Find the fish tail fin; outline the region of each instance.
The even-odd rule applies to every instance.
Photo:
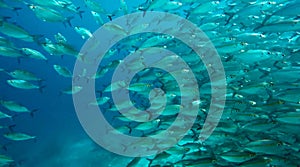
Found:
[[[229,16],[227,20],[226,21],[225,26],[229,24],[230,20],[233,18],[234,14],[235,13],[229,13],[225,12],[224,14]]]
[[[189,10],[183,10],[185,13],[185,18],[188,19],[190,15],[191,14]]]
[[[35,135],[33,139],[35,144],[36,142],[37,144],[37,139]]]
[[[21,7],[13,7],[13,11],[16,12],[17,16],[19,16],[19,15],[18,11],[22,9]]]
[[[32,37],[34,41],[38,44],[41,44],[42,43],[41,38],[45,36],[43,35],[33,35]]]
[[[39,89],[40,93],[43,93],[43,91],[46,86],[47,85],[41,85],[43,86],[39,86]]]
[[[270,14],[266,14],[265,18],[262,22],[261,25],[265,25],[265,23],[273,16]]]
[[[10,118],[13,122],[15,119],[15,117],[19,116],[16,114],[12,115]]]
[[[33,117],[35,112],[39,111],[37,110],[39,109],[35,109],[31,111],[30,112],[30,116]]]
[[[9,75],[9,72],[4,69],[2,69],[1,67],[0,72],[3,72]]]
[[[115,120],[117,116],[113,116],[112,118],[112,122],[115,121]]]
[[[153,159],[147,158],[146,158],[149,162],[148,167],[152,167],[151,166]]]
[[[112,15],[110,15],[108,14],[107,16],[110,21],[112,21]]]
[[[279,62],[280,61],[275,61],[273,65],[275,67],[279,70],[280,70],[282,69],[283,68],[277,65]]]
[[[102,95],[102,91],[97,90],[96,93],[99,93],[99,97],[103,96]]]
[[[67,18],[64,23],[65,27],[66,26],[66,22],[71,28],[72,26],[71,21],[74,17],[75,16],[71,16],[67,17]]]
[[[80,10],[80,7],[77,7],[76,9],[81,19],[82,19],[82,14],[86,11]]]
[[[18,64],[21,64],[21,57],[18,57],[17,60]]]
[[[266,101],[267,104],[270,103],[273,98],[273,94],[272,90],[268,89],[266,89],[266,91],[269,97],[268,98]]]
[[[267,77],[270,73],[271,72],[260,68],[257,69],[263,74],[258,78],[261,79]]]
[[[2,148],[3,150],[7,151],[8,150],[6,145],[3,145]]]
[[[9,16],[3,16],[3,18],[1,18],[0,22],[0,26],[2,26],[4,21],[8,21],[7,20],[12,18]]]
[[[255,31],[259,29],[264,26],[267,21],[272,17],[272,15],[268,15],[268,13],[265,18],[260,25],[253,29],[253,31]]]
[[[127,133],[131,134],[132,130],[132,129],[129,125],[125,125],[128,129],[129,127],[129,132]]]
[[[82,14],[86,11],[81,10],[77,12],[80,12],[78,13],[81,19],[83,17]]]
[[[255,31],[263,27],[263,24],[260,25],[253,29],[253,31]]]
[[[85,77],[86,79],[86,83],[89,83],[90,79],[89,77]]]
[[[16,124],[12,124],[14,125],[9,125],[8,128],[10,132],[13,132],[14,131],[13,128],[16,127]]]

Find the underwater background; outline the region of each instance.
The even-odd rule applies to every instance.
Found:
[[[145,1],[133,0],[128,1],[82,0],[52,0],[48,1],[36,0],[21,1],[17,0],[0,0],[0,111],[1,132],[0,139],[1,150],[0,166],[36,166],[40,167],[57,166],[104,166],[120,167],[125,166],[300,166],[300,110],[300,90],[299,86],[300,76],[300,17],[299,13],[300,1],[296,0],[291,1],[283,0],[274,1],[252,0],[240,0],[236,1],[226,0],[215,1],[179,0],[149,0]],[[123,58],[137,48],[151,46],[165,47],[185,57],[197,78],[200,89],[201,99],[198,117],[192,129],[188,132],[186,137],[170,150],[153,156],[138,158],[126,157],[112,153],[100,147],[89,138],[77,118],[71,95],[81,89],[72,88],[72,73],[76,59],[81,57],[77,55],[83,45],[99,27],[111,20],[130,13],[148,11],[161,11],[176,14],[192,22],[205,32],[217,50],[223,64],[227,82],[226,104],[221,121],[210,138],[204,143],[198,142],[198,137],[210,104],[210,84],[208,74],[199,59],[191,58],[195,53],[184,52],[187,48],[178,40],[159,34],[138,34],[123,40],[124,44],[117,44],[110,58],[106,59],[99,67],[99,75],[96,79],[97,97],[110,96],[109,91],[103,91],[109,86],[113,71]],[[179,103],[178,94],[167,103],[175,107],[161,118],[159,124],[143,126],[121,119],[114,123],[115,117],[120,118],[119,112],[113,110],[113,103],[111,99],[98,102],[100,107],[106,110],[105,115],[115,127],[123,127],[122,132],[137,136],[150,135],[166,127],[176,115]],[[149,69],[154,74],[146,79],[148,84],[161,88],[171,94],[178,91],[176,84],[168,74],[157,69]],[[131,93],[131,97],[137,100],[136,107],[143,110],[150,106],[145,94]],[[143,81],[143,73],[132,82]],[[30,52],[23,48],[29,48],[39,52]],[[21,70],[17,76],[12,73],[16,70]],[[133,89],[133,92],[140,92],[141,88]],[[28,110],[23,111],[20,105],[25,106]],[[148,78],[154,79],[151,83]]]

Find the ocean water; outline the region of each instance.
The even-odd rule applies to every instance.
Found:
[[[91,7],[85,4],[85,0],[72,0],[69,5],[75,5],[75,11],[82,11],[81,18],[78,13],[69,11],[63,7],[38,4],[39,0],[29,1],[5,0],[0,2],[7,5],[0,8],[0,36],[10,41],[14,46],[8,46],[1,43],[1,47],[15,48],[24,56],[16,57],[0,55],[0,86],[1,112],[8,114],[12,118],[1,118],[0,141],[1,149],[0,154],[10,157],[10,162],[0,159],[0,166],[33,166],[42,167],[55,166],[90,167],[156,166],[299,166],[300,153],[299,136],[300,113],[299,109],[300,95],[299,81],[300,54],[299,50],[300,38],[300,30],[299,15],[296,11],[300,4],[298,0],[290,1],[254,1],[243,0],[197,1],[193,0],[173,1],[164,0],[142,1],[134,0],[126,1],[128,13],[158,11],[177,15],[192,22],[206,34],[216,49],[223,64],[226,80],[226,103],[218,126],[208,140],[201,143],[198,138],[209,110],[211,94],[211,84],[209,76],[204,65],[191,49],[183,43],[169,35],[151,41],[154,46],[168,49],[183,57],[197,79],[197,83],[192,83],[184,78],[178,78],[191,87],[198,86],[200,91],[199,104],[199,113],[192,128],[186,133],[186,137],[177,143],[174,150],[165,151],[159,154],[140,158],[129,157],[116,154],[100,146],[87,135],[76,114],[72,95],[63,92],[76,78],[60,76],[54,69],[52,65],[59,65],[67,68],[72,72],[78,55],[61,54],[52,55],[42,47],[48,38],[56,44],[54,35],[61,34],[66,38],[66,43],[78,52],[87,40],[82,38],[74,29],[76,26],[85,28],[92,33],[103,25],[97,23],[91,12]],[[105,116],[114,127],[123,127],[128,135],[137,136],[148,136],[167,128],[177,115],[177,108],[168,109],[175,113],[159,117],[159,125],[139,127],[140,123],[132,121],[115,121],[115,117],[121,117],[117,111],[109,111],[113,106],[110,91],[104,92],[105,88],[110,85],[115,68],[111,63],[123,59],[129,54],[144,46],[148,39],[164,35],[157,33],[144,33],[125,38],[117,44],[115,54],[101,62],[99,69],[108,69],[107,73],[96,80],[96,97],[110,96],[110,101],[99,105]],[[146,110],[150,106],[148,98],[149,88],[160,88],[170,95],[175,95],[165,104],[173,106],[181,104],[178,84],[164,70],[151,68],[147,79],[145,71],[138,73],[130,84],[141,82],[151,85],[146,88],[137,86],[130,94],[136,108]],[[26,70],[36,75],[42,81],[30,81],[41,88],[35,89],[19,89],[7,83],[13,78],[9,73],[17,69]],[[120,1],[93,0],[106,10],[100,14],[104,24],[127,14],[125,10],[120,8]],[[29,5],[41,6],[45,9],[59,11],[63,18],[73,17],[70,22],[42,21]],[[8,35],[2,28],[5,23],[20,26],[37,40],[30,42]],[[13,101],[26,107],[31,111],[23,113],[11,111],[4,106],[4,101]],[[48,61],[31,58],[23,52],[20,48],[30,48],[38,51],[46,57]],[[33,138],[16,141],[17,139],[8,139],[5,135],[18,132],[28,134]],[[167,67],[168,63],[155,60]],[[119,31],[111,27],[110,31]],[[161,38],[168,42],[160,42]],[[186,35],[193,35],[191,31]]]

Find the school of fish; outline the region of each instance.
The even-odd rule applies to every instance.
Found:
[[[160,69],[154,68],[147,68],[139,72],[130,83],[120,82],[110,83],[108,79],[119,64],[123,64],[128,71],[140,68],[140,62],[128,65],[122,60],[130,53],[150,47],[157,47],[166,48],[177,54],[155,62],[163,66],[174,67],[174,72],[186,75],[191,71],[195,76],[198,83],[193,83],[181,77],[186,86],[198,85],[200,93],[200,101],[193,101],[192,104],[200,105],[198,115],[193,126],[177,144],[165,151],[154,156],[130,158],[126,164],[117,164],[112,166],[146,166],[157,167],[161,166],[180,167],[223,166],[276,166],[295,167],[300,166],[300,24],[300,0],[239,0],[235,1],[231,0],[148,0],[142,1],[138,4],[131,5],[125,0],[118,1],[119,7],[112,11],[102,6],[100,0],[11,0],[0,0],[0,10],[9,10],[13,12],[12,17],[1,11],[0,20],[0,55],[9,61],[15,60],[22,65],[24,59],[29,59],[35,62],[43,61],[47,63],[45,67],[52,73],[70,81],[74,80],[72,69],[64,65],[65,57],[85,61],[84,55],[79,53],[80,49],[61,32],[50,34],[45,29],[43,34],[37,34],[14,22],[14,19],[23,19],[18,13],[24,10],[31,11],[33,18],[41,23],[61,24],[71,33],[81,38],[82,42],[93,38],[94,28],[87,27],[73,20],[91,18],[99,26],[105,25],[105,29],[124,36],[128,33],[119,25],[106,23],[120,16],[135,12],[160,11],[176,14],[190,21],[199,27],[208,36],[215,47],[223,63],[227,83],[226,104],[222,117],[217,127],[209,138],[202,143],[198,138],[208,112],[211,101],[211,84],[205,67],[194,51],[179,40],[167,34],[142,33],[127,37],[112,47],[106,54],[96,73],[91,77],[86,78],[87,82],[95,80],[97,84],[97,99],[86,105],[99,106],[117,131],[134,136],[148,136],[157,134],[167,129],[174,121],[180,109],[187,106],[181,105],[180,97],[186,95],[191,96],[195,90],[191,89],[186,92],[180,92],[179,86],[170,74]],[[16,101],[13,96],[0,98],[0,119],[5,121],[0,127],[5,130],[3,137],[12,144],[39,138],[29,131],[16,131],[14,126],[23,126],[14,122],[14,117],[28,114],[34,119],[35,112],[44,112],[34,108],[29,108],[20,101]],[[10,70],[0,67],[0,75],[6,75],[10,78],[2,83],[21,91],[38,91],[42,94],[47,88],[47,78],[38,72],[16,66],[14,70]],[[160,116],[148,122],[135,122],[121,115],[118,110],[127,108],[129,112],[134,106],[143,112],[150,108],[149,95],[154,88],[161,88],[167,96],[166,107],[162,108],[161,101],[155,101],[151,104],[151,108],[164,109]],[[132,103],[125,101],[116,107],[112,100],[111,93],[121,89],[127,89],[131,97]],[[7,143],[1,143],[3,150],[0,155],[0,166],[17,166],[18,162],[5,153]],[[65,88],[57,88],[58,96],[64,94],[71,95],[80,92],[84,87],[71,85]],[[192,70],[176,69],[178,55],[184,60]],[[137,32],[149,25],[145,24],[132,30]],[[62,63],[50,61],[58,56]],[[149,112],[143,113],[146,119],[152,116]],[[187,32],[187,36],[192,36],[194,32]],[[38,47],[30,47],[27,43],[31,43]],[[143,145],[143,141],[134,144]]]

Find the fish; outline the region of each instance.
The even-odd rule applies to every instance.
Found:
[[[97,101],[90,102],[89,105],[102,105],[106,103],[110,100],[110,97],[99,97],[95,100]]]
[[[15,11],[17,11],[21,9],[20,7],[13,7],[7,4],[6,3],[4,0],[0,0],[0,7],[3,8],[9,9]]]
[[[238,163],[242,163],[250,160],[255,158],[255,153],[248,152],[236,151],[232,150],[234,151],[229,151],[221,154],[220,157],[225,160],[229,162]]]
[[[183,5],[181,2],[177,1],[167,1],[165,5],[161,6],[161,10],[162,9],[165,11],[176,10],[180,9]]]
[[[128,8],[127,4],[125,0],[120,0],[120,8],[123,12],[124,15],[128,14]]]
[[[26,41],[27,42],[34,42],[38,40],[39,36],[33,35],[32,35],[26,30],[22,27],[6,21],[4,20],[0,20],[0,32],[8,36],[22,40]]]
[[[38,5],[45,6],[57,7],[59,4],[59,2],[55,0],[50,0],[46,2],[44,2],[41,0],[30,0],[31,2]],[[62,2],[64,1],[59,1]]]
[[[25,70],[20,69],[16,69],[16,70],[9,72],[7,72],[7,74],[16,79],[30,81],[41,81],[44,80],[38,77],[33,73]]]
[[[26,112],[33,112],[31,111],[26,107],[18,103],[13,101],[9,101],[1,100],[0,103],[2,106],[11,111],[16,112],[21,112],[19,113]]]
[[[126,82],[121,80],[122,81],[117,81],[113,83],[112,83],[106,87],[103,91],[104,92],[112,92],[118,90],[122,88],[124,88],[128,85],[127,84]]]
[[[2,56],[14,58],[20,58],[24,57],[24,56],[21,51],[17,48],[13,47],[10,47],[0,46],[0,55]]]
[[[0,119],[2,119],[7,118],[12,119],[12,116],[11,116],[0,111]]]
[[[36,137],[37,136],[32,136],[24,133],[16,132],[12,132],[4,134],[4,137],[10,140],[15,141],[22,141],[26,140],[35,139]]]
[[[299,9],[300,5],[300,3],[296,1],[290,1],[290,3],[286,3],[282,8],[280,8],[274,12],[266,16],[266,17],[263,21],[262,23],[263,25],[270,20],[273,15],[273,17],[276,16],[291,17],[295,17],[299,16],[299,12],[298,14],[297,9]]]
[[[84,2],[88,8],[92,11],[94,11],[98,13],[105,14],[108,12],[102,7],[100,3],[96,2],[93,0],[84,0]]]
[[[65,67],[55,64],[56,65],[53,65],[54,70],[60,75],[64,77],[70,77],[68,78],[72,77],[72,74],[70,70]]]
[[[59,56],[63,55],[64,53],[59,47],[59,45],[54,43],[50,40],[47,38],[45,38],[45,41],[41,43],[42,46],[44,50],[50,54],[50,55],[54,55]]]
[[[83,149],[78,152],[67,148],[74,145],[73,141],[64,143],[63,153],[48,157],[49,164],[55,159],[59,159],[63,166],[66,160],[73,159],[75,164],[68,162],[69,166],[88,166],[101,161],[101,166],[195,166],[300,166],[299,124],[300,120],[300,45],[299,0],[280,0],[272,1],[250,0],[199,1],[193,0],[148,0],[141,2],[135,2],[120,0],[115,5],[104,3],[99,0],[85,0],[80,3],[69,0],[32,0],[24,2],[19,0],[9,1],[0,0],[0,6],[4,14],[0,19],[0,50],[1,60],[0,75],[4,78],[1,90],[8,87],[22,93],[22,89],[42,89],[44,83],[51,84],[53,77],[66,77],[61,79],[76,82],[63,88],[52,85],[50,94],[41,94],[41,98],[51,100],[69,98],[60,95],[82,95],[85,86],[75,83],[82,80],[87,83],[95,82],[96,98],[82,104],[88,109],[99,107],[106,120],[115,129],[104,132],[135,137],[137,142],[121,145],[122,151],[140,149],[155,153],[148,156],[128,157],[123,159],[113,156],[103,160],[102,152],[98,151],[96,147],[82,144]],[[26,132],[28,127],[22,125],[23,114],[28,113],[32,116],[37,109],[31,109],[27,94],[35,91],[24,91],[18,100],[16,96],[4,90],[0,102],[2,108],[0,114],[2,134],[12,147],[3,146],[8,155],[0,154],[0,166],[32,166],[31,161],[24,160],[9,149],[18,146],[26,148],[26,142],[17,143],[13,141],[34,140],[40,137],[15,131],[11,128],[17,124]],[[94,59],[90,59],[89,55],[108,41],[97,40],[93,33],[95,26],[100,26],[104,32],[113,34],[122,40],[108,48],[106,53],[96,54]],[[207,121],[207,118],[216,118],[212,113],[214,107],[220,109],[224,107],[214,103],[222,96],[212,97],[213,92],[223,91],[226,86],[226,100],[224,109],[216,128],[212,127],[216,122]],[[211,43],[224,67],[226,85],[220,81],[212,82],[211,79],[220,77],[221,67],[214,68],[215,60],[208,57],[212,53],[207,47]],[[91,73],[85,66],[74,77],[70,64],[74,60],[89,66],[96,65],[97,71]],[[178,22],[167,14],[148,20],[150,11],[169,13],[186,19]],[[161,58],[156,57],[159,53],[152,52],[150,46],[170,50],[174,54]],[[109,81],[118,67],[123,76],[135,71],[131,78]],[[123,90],[130,99],[121,99],[117,105],[112,98]],[[139,21],[138,17],[127,17],[126,21],[117,23],[124,15],[140,12],[143,21]],[[92,43],[89,51],[79,50],[85,40]],[[190,110],[197,107],[197,115],[194,120],[190,120],[194,116],[192,112],[179,113],[184,109]],[[189,21],[203,33],[185,27],[185,21]],[[181,139],[158,136],[169,129],[167,134],[178,135]],[[180,136],[180,128],[185,128],[188,121],[192,121],[193,125]],[[205,140],[198,135],[213,129],[212,134]],[[54,115],[64,106],[53,107],[46,105],[42,109],[54,109]],[[146,58],[143,54],[149,51],[152,62],[145,62]],[[178,69],[178,65],[183,60],[188,67]],[[195,53],[194,46],[204,49],[202,53]],[[127,60],[134,53],[141,54],[138,58]],[[193,47],[184,42],[184,38],[191,39]],[[166,26],[163,32],[155,32],[162,26]],[[182,116],[181,122],[174,123],[178,116]],[[196,37],[203,37],[203,41],[192,40]],[[191,81],[188,76],[194,75],[196,81]],[[50,151],[57,152],[56,148],[51,145]],[[18,59],[18,66],[10,62]],[[148,121],[134,120],[134,116]],[[76,159],[82,154],[90,156],[81,156],[83,161]],[[56,90],[59,94],[59,98],[52,93]],[[150,143],[143,137],[151,137]],[[38,98],[33,101],[40,105]],[[159,117],[151,112],[159,112]],[[19,161],[14,162],[9,155]],[[167,70],[156,67],[169,67]],[[186,105],[186,99],[191,99]],[[40,73],[48,70],[47,74]]]
[[[276,93],[275,92],[275,96],[277,96],[277,98],[286,102],[290,102],[299,104],[300,98],[300,94],[299,96],[298,89],[296,88],[294,89],[285,89],[284,91],[280,91]]]
[[[150,90],[151,88],[151,84],[147,83],[133,83],[135,84],[130,84],[130,85],[127,89],[131,91],[137,91],[137,92]]]
[[[285,144],[279,141],[267,139],[260,139],[262,140],[258,140],[250,142],[245,145],[245,150],[250,151],[254,153],[270,154],[273,155],[283,155],[285,152]]]
[[[71,1],[67,2],[58,1],[58,5],[57,5],[54,7],[61,8],[63,10],[79,15],[81,19],[83,17],[82,14],[86,11],[80,10],[80,7],[75,6]]]
[[[42,6],[31,4],[27,4],[27,5],[31,11],[32,10],[36,16],[36,17],[45,22],[59,22],[65,24],[63,25],[69,24],[67,25],[72,26],[71,24],[71,20],[75,17],[72,16],[66,17],[59,11],[51,8],[44,7],[46,6]]]
[[[93,37],[92,33],[87,29],[83,27],[81,27],[75,26],[74,29],[80,36],[81,34],[81,38],[84,39]]]
[[[158,127],[161,120],[159,119],[155,119],[155,120],[148,122],[141,123],[134,127],[135,130],[139,130],[144,131],[149,130],[153,128]]]
[[[54,46],[54,47],[58,53],[58,55],[68,55],[72,56],[77,57],[79,52],[78,51],[73,45],[66,43],[59,43]]]
[[[98,25],[103,25],[104,23],[104,22],[100,14],[94,11],[91,11],[91,13],[93,16],[95,20]]]
[[[74,94],[76,94],[82,90],[84,88],[81,86],[70,86],[61,91],[61,93],[73,95]]]
[[[265,32],[272,33],[279,32],[296,31],[300,29],[300,20],[278,20],[280,21],[269,23],[270,24],[265,24],[257,27],[256,29],[255,27],[255,31],[260,32],[267,33]]]
[[[102,26],[107,30],[115,33],[121,35],[126,36],[127,34],[127,32],[124,28],[117,24],[111,23],[107,23]]]
[[[277,126],[278,126],[278,124],[274,122],[270,122],[269,120],[263,119],[258,119],[251,122],[247,123],[240,128],[242,128],[246,130],[248,130],[254,132],[267,131]]]
[[[8,165],[14,162],[14,160],[10,157],[6,155],[2,154],[0,154],[0,164],[4,166],[4,165]]]
[[[141,157],[136,157],[134,158],[128,163],[126,167],[133,167],[137,165],[140,161],[141,159]]]
[[[44,60],[47,61],[47,57],[46,57],[40,52],[36,50],[28,48],[21,48],[21,50],[27,57],[36,59],[40,60]]]
[[[101,67],[103,68],[99,68],[99,70],[91,77],[94,79],[102,78],[109,70],[107,67]]]
[[[66,36],[64,36],[60,33],[55,34],[54,36],[56,43],[61,44],[67,44],[67,39],[64,37]]]
[[[31,83],[28,81],[20,79],[10,79],[12,80],[7,80],[7,83],[11,86],[15,88],[24,89],[41,89],[44,87],[36,85]]]
[[[265,157],[258,157],[260,158],[256,158],[249,161],[245,162],[241,164],[240,165],[240,166],[245,167],[255,166],[259,167],[268,166],[272,161],[272,159]]]
[[[187,148],[179,146],[175,146],[173,147],[172,147],[165,151],[167,153],[172,155],[173,154],[185,154],[190,151],[190,148]]]
[[[16,47],[14,45],[11,41],[4,37],[0,36],[0,42],[1,46],[8,47]]]
[[[202,14],[211,13],[218,8],[219,2],[220,1],[213,1],[205,2],[205,1],[196,7],[190,10],[189,13],[194,14]]]
[[[279,114],[276,116],[276,120],[280,122],[290,124],[294,124],[298,125],[300,121],[299,122],[300,116],[300,112],[289,112],[285,113]]]

